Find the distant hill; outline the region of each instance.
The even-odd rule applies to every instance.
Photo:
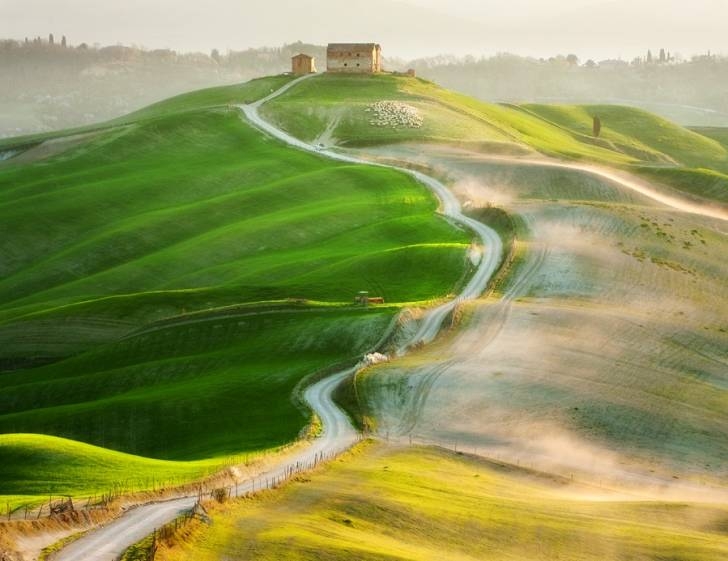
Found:
[[[120,116],[155,102],[183,92],[211,86],[243,82],[256,77],[278,74],[290,68],[290,56],[302,51],[321,56],[324,51],[322,47],[298,43],[277,48],[269,48],[230,53],[179,53],[169,50],[149,50],[125,46],[92,46],[84,44],[63,47],[60,36],[52,46],[47,39],[36,38],[28,42],[0,41],[0,73],[3,77],[0,87],[0,138],[73,127],[97,122]]]
[[[0,84],[0,138],[79,126],[117,117],[176,94],[200,88],[235,83],[288,71],[292,54],[303,52],[316,56],[320,70],[325,69],[325,49],[323,45],[298,42],[274,48],[260,48],[237,51],[218,50],[194,53],[181,53],[166,49],[151,50],[126,46],[97,46],[67,42],[67,47],[61,46],[62,36],[49,45],[47,37],[18,41],[0,41],[0,73],[4,78]],[[402,70],[412,67],[421,76],[485,101],[552,103],[600,103],[638,106],[684,125],[709,126],[728,126],[728,59],[704,56],[680,63],[673,59],[667,64],[611,60],[574,62],[565,56],[536,59],[504,54],[489,58],[461,57],[445,55],[409,60],[398,58],[396,50],[386,36],[377,33],[375,39],[383,42],[386,70]],[[330,39],[348,39],[347,33],[336,31]]]

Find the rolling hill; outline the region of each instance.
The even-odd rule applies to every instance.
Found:
[[[138,463],[146,474],[171,468],[190,478],[242,451],[267,449],[293,440],[309,420],[295,399],[302,379],[355,358],[378,342],[402,307],[427,303],[451,294],[467,275],[469,235],[435,215],[436,201],[410,177],[386,169],[337,163],[285,147],[244,124],[235,105],[259,99],[291,78],[274,77],[242,85],[185,94],[109,123],[78,130],[3,141],[0,150],[14,155],[0,164],[0,217],[10,233],[1,242],[0,287],[0,432],[11,434],[35,432],[74,440],[73,458],[102,454],[80,442],[134,455],[109,461]],[[382,426],[405,435],[411,429],[442,440],[523,442],[488,415],[516,418],[524,398],[529,408],[521,430],[567,431],[605,448],[619,444],[633,457],[674,460],[665,473],[702,457],[714,462],[703,471],[716,477],[728,453],[717,439],[725,427],[720,364],[722,301],[706,312],[706,297],[720,290],[725,268],[715,257],[726,246],[718,226],[660,208],[640,196],[586,173],[543,167],[528,161],[540,155],[618,167],[717,203],[728,201],[725,135],[721,130],[688,130],[641,111],[615,106],[493,105],[477,101],[419,79],[400,76],[323,76],[308,79],[262,108],[264,115],[301,139],[432,165],[451,180],[457,192],[477,207],[499,200],[523,221],[515,261],[529,274],[522,285],[512,277],[497,296],[519,288],[501,310],[491,298],[468,311],[465,326],[487,340],[491,321],[502,321],[503,346],[474,350],[469,338],[369,372],[357,381],[365,409]],[[27,496],[47,484],[45,467],[31,480],[22,479],[23,447],[57,457],[61,440],[0,440],[0,460],[11,466],[4,495]],[[376,124],[378,101],[422,118],[420,126]],[[388,305],[364,310],[349,306],[359,289],[382,295]],[[75,470],[57,469],[56,492],[80,492]],[[463,367],[433,387],[439,367],[450,367],[451,351]],[[603,137],[590,136],[591,116],[602,116]],[[82,488],[92,494],[113,477],[113,471]],[[484,407],[483,394],[499,396],[499,408]],[[666,416],[663,404],[682,399],[682,406]],[[697,351],[700,368],[684,376]],[[632,300],[642,306],[637,314],[623,309]],[[564,343],[560,330],[584,344]],[[516,157],[500,164],[491,156]],[[579,338],[588,324],[592,337]],[[610,340],[610,353],[597,345]],[[562,369],[564,352],[572,367]]]
[[[212,525],[196,522],[181,531],[170,545],[162,542],[156,558],[165,561],[211,561],[219,559],[373,560],[441,560],[564,559],[581,561],[681,559],[697,561],[719,559],[728,553],[725,537],[726,508],[722,505],[676,504],[628,497],[597,488],[584,488],[572,482],[517,467],[428,448],[396,448],[366,444],[337,463],[256,499],[212,506]]]
[[[465,310],[462,331],[430,348],[358,375],[356,394],[373,429],[392,438],[420,437],[442,443],[461,442],[515,462],[526,459],[564,476],[574,472],[628,482],[635,477],[700,481],[723,487],[728,449],[722,436],[726,429],[726,309],[725,222],[658,203],[614,179],[592,173],[591,169],[615,168],[652,181],[660,192],[698,198],[706,208],[727,203],[725,131],[719,128],[690,130],[638,109],[616,106],[488,105],[415,78],[391,76],[357,77],[322,76],[306,81],[266,106],[268,116],[300,138],[319,139],[369,156],[427,166],[446,178],[472,210],[498,203],[520,223],[514,254],[515,271],[495,294]],[[375,106],[380,100],[390,100],[403,121],[382,127]],[[603,120],[601,137],[591,136],[592,118],[597,115]],[[422,120],[411,126],[403,118],[414,110]]]
[[[201,478],[221,469],[224,464],[219,460],[207,460],[195,462],[178,462],[148,459],[57,437],[35,434],[0,434],[0,479],[3,483],[3,503],[12,509],[37,504],[40,497],[57,496],[61,494],[83,497],[106,493],[146,489],[176,485]]]
[[[250,102],[286,82],[287,77],[274,77],[242,85],[208,90],[180,96],[114,122],[79,130],[5,141],[2,149],[21,152],[0,164],[0,218],[6,228],[0,247],[0,360],[3,389],[0,399],[0,433],[42,433],[153,459],[217,462],[228,454],[271,448],[295,439],[310,418],[297,401],[297,385],[308,376],[357,358],[381,339],[401,306],[442,298],[463,281],[469,269],[464,256],[471,237],[434,214],[438,203],[428,191],[408,176],[386,169],[339,164],[283,146],[247,125],[233,104]],[[0,495],[23,495],[48,483],[46,470],[24,470],[20,450],[29,440],[0,442],[0,462],[9,468]],[[59,493],[100,491],[94,478],[79,486],[76,473],[60,461],[52,487]],[[388,305],[367,309],[351,307],[354,295],[362,289],[384,297]],[[57,456],[58,440],[34,440],[33,450]],[[151,475],[157,464],[137,457],[144,470]],[[196,463],[174,469],[197,474]],[[96,454],[79,445],[72,454]]]
[[[685,193],[724,203],[728,202],[728,149],[718,140],[672,123],[653,114],[630,107],[602,105],[569,106],[551,105],[498,105],[481,102],[423,80],[401,76],[341,76],[323,75],[300,85],[267,105],[264,114],[294,135],[305,140],[328,139],[340,146],[357,147],[387,143],[420,142],[443,143],[482,150],[490,154],[523,155],[538,153],[560,159],[585,161],[624,168],[649,180],[668,185]],[[372,126],[372,104],[380,100],[391,100],[414,108],[422,119],[422,126]],[[603,124],[603,133],[598,139],[592,136],[592,117],[599,115]]]

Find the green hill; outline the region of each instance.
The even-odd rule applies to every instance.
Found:
[[[162,545],[155,558],[161,561],[211,561],[221,559],[248,559],[267,560],[284,559],[307,560],[455,560],[554,559],[589,561],[712,560],[724,558],[728,553],[724,530],[728,514],[725,506],[624,499],[599,489],[581,487],[573,482],[495,462],[483,461],[431,448],[395,448],[369,444],[307,478],[300,478],[272,494],[211,507],[213,524],[194,523],[179,534],[177,544]]]
[[[728,127],[693,127],[691,130],[704,136],[712,139],[718,142],[728,150]]]
[[[573,106],[545,105],[525,105],[525,109],[571,131],[589,141],[596,141],[589,137],[594,116],[599,116],[603,124],[599,142],[618,151],[633,155],[642,162],[655,165],[634,165],[633,171],[649,180],[670,186],[686,193],[726,203],[728,199],[728,145],[720,129],[703,129],[689,130],[645,111],[631,107],[595,105]]]
[[[649,162],[679,164],[692,167],[710,164],[728,167],[728,151],[716,141],[640,109],[630,107],[603,105],[540,105],[528,104],[522,106],[523,109],[573,133],[579,134],[590,141],[603,143],[605,147],[626,153],[632,153],[637,159]],[[603,122],[599,139],[592,139],[593,119],[596,115]]]
[[[408,176],[388,170],[339,163],[288,148],[246,125],[235,105],[259,99],[292,78],[280,76],[177,96],[107,124],[1,141],[0,149],[18,154],[0,163],[0,220],[4,226],[0,264],[0,432],[54,435],[135,455],[186,462],[209,461],[242,451],[266,449],[293,440],[308,420],[291,395],[304,377],[353,359],[378,341],[401,306],[437,299],[455,291],[469,271],[464,254],[471,237],[437,216],[433,195]],[[472,146],[493,154],[544,155],[623,167],[700,196],[728,202],[728,170],[725,134],[719,130],[686,130],[643,111],[611,106],[496,105],[480,102],[422,80],[398,76],[322,76],[306,80],[263,108],[264,114],[297,136],[311,141],[349,146],[423,141]],[[347,306],[359,289],[383,296],[389,305],[364,311]],[[75,490],[74,473],[59,468],[55,485],[60,492]],[[591,117],[598,112],[604,125],[601,139],[591,137]],[[24,494],[25,485],[13,481],[1,493]],[[19,443],[7,463],[17,465]]]
[[[143,458],[56,437],[34,434],[0,434],[0,480],[2,484],[4,504],[9,504],[11,509],[48,500],[49,495],[72,495],[78,497],[105,494],[119,489],[136,490],[183,483],[208,475],[221,467],[221,462],[217,460],[208,460],[196,462],[175,462]]]
[[[249,450],[266,449],[293,440],[309,420],[293,397],[297,384],[308,375],[355,359],[382,338],[400,305],[437,299],[451,293],[467,274],[465,253],[471,237],[436,215],[437,202],[430,192],[407,175],[384,169],[342,164],[289,148],[249,127],[232,104],[249,102],[284,84],[290,77],[274,77],[242,85],[206,90],[174,98],[116,121],[83,130],[7,141],[2,146],[23,152],[0,165],[0,220],[4,226],[0,266],[0,433],[44,433],[147,457],[201,461]],[[13,473],[33,473],[21,464],[24,441],[0,442],[0,458]],[[384,297],[389,305],[366,310],[351,308],[352,297],[361,289]],[[76,492],[75,473],[59,463],[53,486],[56,492]],[[2,495],[22,495],[28,491],[24,481],[3,481]],[[87,447],[76,451],[94,457]]]
[[[162,323],[56,363],[42,367],[3,374],[3,391],[0,397],[0,433],[28,432],[52,434],[149,457],[194,460],[281,445],[294,439],[308,419],[291,399],[296,384],[307,375],[360,356],[381,338],[392,319],[395,309],[360,310],[306,306],[296,310],[286,306],[264,308],[252,307],[189,316]]]
[[[629,107],[599,105],[570,106],[558,105],[499,105],[482,102],[442,88],[425,80],[393,75],[361,76],[322,75],[301,84],[264,107],[264,114],[297,137],[310,141],[331,141],[341,146],[357,146],[398,142],[436,142],[480,148],[489,153],[519,155],[537,152],[556,158],[587,161],[623,167],[643,176],[694,195],[728,202],[728,149],[712,134],[689,130],[645,111]],[[406,106],[421,118],[421,123],[412,126],[406,118],[386,125],[392,120],[377,119],[375,103],[384,100]],[[592,121],[597,114],[602,120],[602,133],[598,139],[592,135]]]
[[[170,115],[167,108],[181,106],[174,99],[131,125],[106,129],[52,158],[20,163],[6,162],[0,169],[0,214],[9,234],[4,237],[0,287],[0,322],[21,321],[29,327],[2,346],[5,357],[13,357],[15,344],[24,348],[18,358],[27,358],[26,336],[37,325],[43,339],[48,335],[48,322],[57,316],[72,324],[80,317],[91,319],[76,343],[69,331],[58,336],[76,352],[87,336],[96,344],[108,328],[111,339],[145,322],[191,311],[236,303],[299,298],[349,302],[356,291],[369,288],[394,301],[426,300],[446,294],[463,273],[461,246],[470,239],[433,215],[437,202],[411,178],[386,170],[339,164],[284,147],[261,136],[242,122],[237,110],[221,107],[199,110],[193,103]],[[237,87],[187,97],[205,106],[233,91],[240,101],[246,100],[245,91]],[[405,268],[390,276],[392,262],[412,259],[427,265],[434,275],[423,277],[415,268]],[[269,91],[254,81],[255,91]]]

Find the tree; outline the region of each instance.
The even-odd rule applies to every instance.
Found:
[[[48,41],[50,45],[54,45],[54,35],[51,33],[50,32],[48,39]]]
[[[653,56],[651,50],[648,50],[646,62],[650,65],[653,61]]]
[[[579,61],[579,59],[577,55],[573,54],[569,54],[566,58],[567,61],[570,66],[574,66],[578,65]]]
[[[219,49],[214,48],[211,52],[211,58],[217,62],[220,62],[220,54],[218,50]]]
[[[601,121],[599,117],[598,116],[594,116],[593,121],[593,133],[594,137],[598,138],[600,136],[601,130]]]
[[[660,49],[659,58],[659,62],[662,64],[666,63],[667,61],[666,53],[664,48],[662,48]]]
[[[65,35],[62,36],[61,45],[64,48],[68,47],[67,46],[67,40]]]

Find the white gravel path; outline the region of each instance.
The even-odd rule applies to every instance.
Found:
[[[416,334],[399,351],[403,353],[412,345],[429,342],[436,336],[448,314],[462,301],[479,297],[498,267],[502,251],[501,241],[495,231],[482,224],[463,215],[457,199],[441,182],[420,172],[397,167],[377,164],[329,150],[324,150],[296,139],[263,119],[258,110],[266,102],[281,95],[309,76],[305,76],[289,83],[258,102],[240,107],[252,125],[296,148],[316,153],[335,160],[359,164],[374,165],[398,170],[414,177],[433,192],[441,202],[441,213],[476,233],[485,247],[485,253],[474,275],[458,297],[429,311],[425,316]],[[357,366],[327,377],[305,390],[304,398],[323,423],[323,433],[308,447],[257,478],[240,483],[237,487],[238,495],[272,485],[274,481],[284,478],[293,471],[301,470],[323,458],[332,457],[352,446],[360,437],[345,413],[336,406],[332,399],[333,392],[342,381],[356,370]],[[91,532],[64,548],[54,557],[54,561],[112,561],[118,558],[125,550],[180,514],[194,506],[197,497],[183,497],[172,500],[147,504],[131,509],[111,523]]]

